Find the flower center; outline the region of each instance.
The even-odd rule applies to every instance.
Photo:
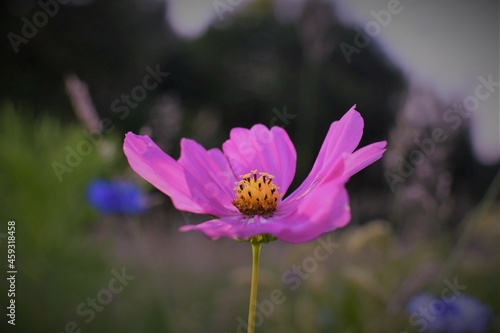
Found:
[[[248,174],[240,176],[243,179],[236,183],[238,185],[234,189],[236,193],[236,199],[232,201],[232,202],[243,215],[248,216],[260,215],[261,216],[269,216],[275,211],[279,200],[281,198],[282,194],[278,192],[278,187],[273,182],[273,176],[269,174],[262,172],[257,173],[257,170],[253,170]]]

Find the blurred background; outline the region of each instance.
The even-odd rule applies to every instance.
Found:
[[[7,276],[8,221],[15,221],[16,251],[15,327],[7,323],[9,281],[0,278],[2,309],[1,332],[245,332],[251,263],[250,245],[226,239],[211,241],[198,233],[181,233],[176,230],[184,224],[203,222],[207,217],[177,212],[169,199],[133,173],[121,150],[125,131],[150,135],[166,153],[178,158],[180,137],[193,138],[208,148],[221,146],[233,127],[249,127],[256,123],[285,127],[296,147],[299,159],[292,191],[307,175],[330,125],[355,104],[366,122],[361,145],[387,139],[389,147],[382,160],[355,175],[348,184],[353,218],[348,226],[307,244],[293,245],[278,241],[263,246],[257,332],[500,332],[499,177],[500,156],[499,75],[499,5],[497,1],[434,1],[205,0],[125,0],[118,2],[99,0],[3,0],[0,23],[2,29],[0,91],[0,244],[2,276]],[[328,258],[321,261],[313,254],[326,242]],[[282,302],[269,306],[273,290],[283,293]]]

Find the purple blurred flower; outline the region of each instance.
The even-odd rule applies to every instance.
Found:
[[[471,297],[465,296],[461,294],[438,298],[429,293],[424,293],[413,297],[408,303],[407,307],[407,311],[410,315],[410,323],[418,327],[418,332],[433,333],[480,333],[487,332],[492,316],[491,309],[477,300]]]
[[[87,199],[94,208],[100,212],[106,214],[117,214],[121,213],[138,214],[142,214],[147,210],[148,202],[147,197],[133,182],[125,181],[111,181],[98,179],[91,182],[87,189]]]

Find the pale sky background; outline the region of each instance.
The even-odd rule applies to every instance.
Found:
[[[400,13],[391,16],[389,23],[374,37],[390,59],[402,70],[411,82],[432,87],[445,102],[462,101],[466,96],[475,94],[475,89],[479,82],[477,77],[492,75],[493,81],[498,82],[500,75],[499,63],[500,55],[499,19],[500,15],[500,6],[497,0],[468,1],[464,0],[400,0]],[[222,25],[230,21],[230,15],[244,9],[252,0],[218,0],[233,7],[233,12],[225,12],[223,21],[216,12],[213,0],[167,0],[169,5],[168,22],[178,34],[187,38],[196,38],[202,35],[210,24]],[[475,111],[471,118],[471,139],[477,158],[484,163],[492,163],[500,161],[500,108],[499,87],[495,87],[490,97],[480,103],[479,110]],[[325,0],[334,2],[339,19],[348,26],[357,26],[363,30],[367,22],[374,20],[371,11],[387,10],[389,0]],[[275,15],[284,22],[295,18],[305,0],[274,0]]]
[[[494,82],[498,82],[500,74],[499,63],[500,28],[499,21],[500,13],[498,0],[467,1],[401,0],[401,13],[391,16],[391,21],[383,28],[377,37],[385,52],[404,73],[414,82],[432,87],[443,99],[447,104],[456,99],[461,102],[468,95],[474,95],[479,76],[486,78],[491,74]],[[499,86],[490,97],[480,103],[479,109],[471,115],[471,138],[476,157],[484,163],[494,163],[500,161],[500,117]],[[374,19],[370,11],[379,11],[387,8],[388,1],[378,0],[364,1],[358,0],[335,1],[342,20],[347,24],[357,24],[364,29],[364,24]]]

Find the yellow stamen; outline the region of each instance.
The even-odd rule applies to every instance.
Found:
[[[237,185],[234,189],[236,193],[236,198],[232,202],[244,216],[250,216],[259,215],[265,217],[269,216],[275,211],[282,194],[278,192],[279,188],[273,182],[273,176],[264,172],[259,172],[257,177],[257,170],[254,170],[249,173],[240,177],[243,179],[236,183]]]

